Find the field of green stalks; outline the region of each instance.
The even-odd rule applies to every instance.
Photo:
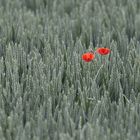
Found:
[[[140,140],[140,0],[0,0],[0,140]],[[82,54],[88,52],[90,47],[94,50],[100,47],[108,47],[112,52],[104,57],[97,54],[93,61],[86,63],[81,58]]]

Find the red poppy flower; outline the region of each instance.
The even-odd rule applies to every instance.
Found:
[[[98,53],[102,55],[106,55],[110,53],[112,51],[108,48],[99,48],[95,51]]]
[[[87,62],[89,62],[93,60],[95,56],[93,53],[89,52],[86,53],[85,52],[82,56],[82,59]]]

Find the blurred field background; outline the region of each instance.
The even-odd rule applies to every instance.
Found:
[[[140,140],[140,0],[0,0],[0,140]],[[111,52],[108,56],[102,57],[98,55],[94,61],[89,63],[82,62],[81,55],[86,52],[91,48],[94,50],[100,46],[111,48]],[[106,64],[100,69],[103,62]]]

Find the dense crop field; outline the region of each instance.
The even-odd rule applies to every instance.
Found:
[[[0,140],[140,140],[140,0],[0,0]],[[81,58],[82,54],[89,51],[89,48],[96,49],[100,47],[107,47],[111,49],[111,53],[105,56],[101,56],[97,54],[94,60],[90,62],[84,62]]]

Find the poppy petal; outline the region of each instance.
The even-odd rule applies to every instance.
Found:
[[[90,52],[86,52],[88,53],[84,53],[82,56],[82,58],[85,62],[89,62],[93,60],[95,56],[94,55],[94,54]]]
[[[95,51],[98,53],[102,55],[106,55],[110,53],[112,51],[108,48],[99,48]]]

